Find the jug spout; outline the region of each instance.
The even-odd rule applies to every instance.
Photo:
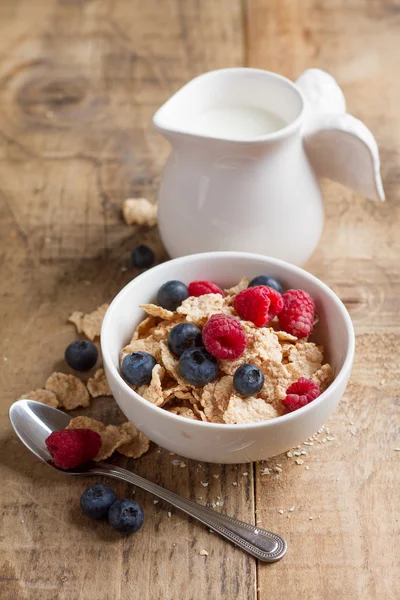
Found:
[[[334,79],[329,74],[317,69],[311,69],[302,74],[296,83],[305,97],[307,104],[307,109],[303,132],[304,147],[311,163],[317,175],[336,181],[373,200],[383,201],[385,197],[380,172],[380,162],[378,148],[373,134],[363,123],[346,112],[346,105],[344,96],[342,91]]]

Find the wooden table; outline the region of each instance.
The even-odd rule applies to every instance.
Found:
[[[400,281],[399,271],[400,163],[399,85],[400,5],[396,1],[226,0],[145,0],[2,0],[0,8],[0,176],[1,244],[0,461],[1,465],[0,592],[1,600],[158,600],[244,600],[282,597],[286,600],[399,599],[399,535],[399,421]],[[343,88],[351,111],[375,132],[380,148],[387,203],[374,204],[334,184],[325,185],[327,221],[322,241],[307,267],[339,293],[351,312],[358,338],[354,370],[345,398],[316,444],[307,447],[303,465],[283,455],[263,464],[228,466],[200,464],[185,460],[180,467],[168,451],[155,449],[130,467],[146,477],[201,502],[223,502],[222,511],[283,533],[290,547],[285,559],[271,567],[257,562],[174,510],[137,491],[135,496],[145,509],[146,521],[140,534],[122,540],[104,525],[88,523],[78,510],[79,495],[89,482],[52,474],[17,441],[6,416],[11,403],[23,393],[42,385],[51,371],[64,368],[62,353],[75,334],[65,319],[72,310],[89,311],[111,298],[136,274],[126,268],[131,247],[146,241],[156,249],[158,262],[166,258],[155,230],[130,229],[121,221],[120,208],[124,198],[143,195],[155,200],[168,147],[150,125],[151,115],[174,91],[196,74],[219,67],[247,65],[269,69],[295,79],[306,67],[317,66],[332,72]],[[97,402],[91,410],[112,420],[116,412],[110,399]],[[283,472],[263,475],[263,469],[279,465]],[[126,485],[116,485],[120,494],[132,493]]]

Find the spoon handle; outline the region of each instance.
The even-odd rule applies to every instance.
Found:
[[[96,467],[90,468],[90,473],[108,476],[128,482],[149,492],[179,509],[198,520],[259,560],[267,562],[274,562],[280,559],[285,554],[287,547],[286,542],[281,536],[217,512],[172,492],[125,469],[105,463],[98,463]]]

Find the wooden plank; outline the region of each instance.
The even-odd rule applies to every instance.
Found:
[[[395,6],[389,3],[372,3],[360,0],[322,2],[287,0],[250,0],[248,4],[249,65],[280,72],[295,80],[307,67],[319,67],[332,73],[344,90],[350,112],[364,121],[376,135],[380,147],[387,204],[372,204],[335,184],[324,184],[327,220],[321,243],[308,265],[309,269],[328,283],[343,298],[351,313],[357,333],[356,357],[351,382],[342,403],[328,424],[335,440],[303,448],[309,452],[303,465],[293,464],[293,458],[279,457],[269,464],[282,463],[281,475],[259,476],[256,485],[257,517],[288,537],[289,549],[286,559],[271,567],[259,565],[259,598],[272,598],[278,595],[290,600],[323,598],[327,600],[343,598],[347,600],[384,598],[390,600],[398,598],[398,572],[400,560],[399,523],[392,517],[397,510],[399,489],[399,453],[394,451],[400,444],[398,401],[400,380],[399,365],[400,331],[399,304],[400,286],[398,260],[400,248],[398,230],[400,204],[398,107],[400,102],[400,87],[393,77],[398,60],[400,24]]]
[[[0,526],[0,598],[7,600],[73,600],[91,598],[98,600],[158,599],[163,600],[215,598],[249,600],[255,597],[255,561],[195,523],[164,505],[137,491],[136,496],[145,509],[146,522],[140,534],[123,540],[103,524],[88,523],[78,510],[79,494],[91,481],[73,480],[50,472],[36,461],[14,437],[7,416],[8,408],[19,395],[42,384],[54,369],[63,369],[63,350],[74,337],[73,328],[64,321],[72,310],[90,310],[111,298],[137,272],[126,270],[130,249],[139,242],[148,242],[155,248],[158,262],[166,258],[156,232],[126,227],[120,219],[121,200],[130,195],[145,195],[154,200],[169,147],[150,127],[151,114],[180,86],[201,71],[243,63],[242,13],[240,0],[196,1],[117,0],[112,2],[7,0],[1,3],[0,76],[0,161],[1,295],[0,384],[1,521]],[[171,463],[178,458],[154,447],[149,455],[129,467],[159,483],[201,502],[225,501],[222,510],[251,522],[254,518],[253,469],[202,465],[186,460],[183,467]],[[93,411],[105,419],[121,418],[109,400],[94,402]],[[114,485],[121,495],[132,493],[126,485]],[[198,554],[203,548],[209,552],[208,558]]]

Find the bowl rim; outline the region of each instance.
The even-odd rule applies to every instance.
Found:
[[[115,296],[106,312],[102,325],[100,342],[104,363],[115,378],[118,385],[136,401],[158,414],[163,414],[165,418],[182,424],[182,417],[155,405],[143,398],[127,384],[114,364],[107,346],[107,339],[108,331],[112,326],[113,314],[122,299],[127,295],[131,293],[131,289],[136,287],[142,279],[157,271],[162,271],[165,265],[172,263],[179,265],[189,262],[200,260],[213,260],[217,257],[220,258],[260,260],[292,271],[321,288],[325,293],[337,306],[345,324],[349,340],[346,355],[342,367],[329,387],[317,398],[305,406],[295,411],[267,420],[253,423],[237,424],[213,423],[186,419],[185,425],[203,428],[213,428],[216,432],[231,430],[239,432],[273,426],[277,423],[289,423],[296,420],[300,415],[306,415],[307,411],[315,410],[330,395],[339,387],[351,369],[354,355],[355,343],[355,337],[353,325],[349,314],[343,303],[335,293],[323,282],[315,276],[301,268],[285,261],[264,255],[244,252],[230,251],[218,251],[192,254],[166,261],[144,272],[133,279]]]

